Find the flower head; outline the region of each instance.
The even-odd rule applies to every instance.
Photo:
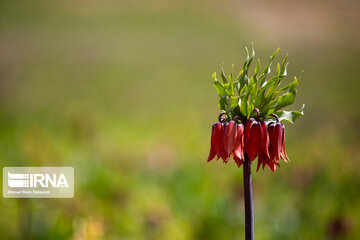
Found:
[[[303,114],[303,107],[298,111],[284,111],[281,109],[294,103],[297,92],[297,88],[299,81],[295,76],[293,81],[287,84],[282,85],[287,74],[287,54],[282,62],[277,64],[275,76],[269,77],[271,70],[271,66],[279,50],[278,48],[271,57],[264,70],[260,70],[260,60],[258,60],[255,68],[254,75],[249,73],[250,66],[254,59],[255,53],[254,48],[250,53],[246,47],[246,58],[238,75],[232,73],[227,76],[222,68],[219,80],[215,72],[212,76],[215,82],[213,84],[220,99],[218,106],[223,112],[220,114],[218,122],[214,124],[212,128],[211,145],[208,162],[217,157],[222,159],[225,164],[233,159],[239,168],[247,158],[251,163],[258,157],[257,171],[262,166],[263,168],[267,167],[274,171],[280,166],[280,159],[283,159],[287,163],[289,159],[285,150],[285,127],[281,122],[286,121],[292,123]],[[234,71],[234,64],[231,70]]]
[[[252,163],[258,156],[257,172],[262,165],[263,170],[266,166],[275,172],[277,166],[280,167],[280,158],[287,162],[289,159],[285,150],[285,126],[279,122],[279,118],[275,114],[271,114],[276,118],[277,122],[270,121],[268,124],[264,121],[251,118],[246,122],[245,128],[238,117],[226,123],[225,118],[221,117],[224,113],[221,113],[219,117],[220,121],[212,125],[211,146],[207,162],[209,162],[217,156],[217,159],[221,158],[225,164],[232,157],[238,167],[242,166],[246,155]]]

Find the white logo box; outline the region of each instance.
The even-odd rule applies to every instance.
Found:
[[[3,167],[3,197],[6,198],[72,198],[74,195],[74,167]]]

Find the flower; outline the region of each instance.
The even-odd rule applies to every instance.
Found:
[[[237,127],[235,122],[233,121],[228,122],[230,123],[225,123],[224,126],[224,147],[226,154],[227,158],[234,149],[235,145],[236,138],[237,134]],[[224,161],[227,162],[227,159]]]
[[[269,147],[268,147],[270,155],[268,157],[263,151],[260,155],[258,159],[258,163],[257,170],[257,172],[262,164],[263,170],[267,165],[272,171],[276,171],[276,166],[280,167],[279,161],[281,157],[287,163],[289,159],[286,153],[285,148],[285,127],[282,123],[278,122],[277,123],[273,122],[272,122],[268,124],[268,133],[270,141],[269,143]]]
[[[245,128],[245,134],[244,132],[245,138],[245,151],[250,161],[252,161],[260,154],[261,150],[261,132],[260,123],[253,118],[250,118],[247,122]]]
[[[243,151],[244,143],[244,125],[240,123],[241,124],[235,124],[237,125],[236,128],[237,133],[236,137],[235,146],[232,152],[234,160],[238,166],[239,167],[243,164],[244,160],[244,149]]]
[[[239,167],[241,166],[244,160],[244,150],[243,152],[244,142],[243,138],[244,132],[244,127],[242,123],[238,124],[233,121],[228,122],[230,123],[224,123],[218,122],[212,125],[211,146],[210,151],[207,162],[209,162],[217,156],[217,159],[222,158],[224,163],[228,162],[230,156],[233,156],[234,160]]]
[[[268,167],[273,171],[275,171],[277,166],[280,167],[279,161],[281,157],[287,163],[289,159],[285,149],[285,128],[276,115],[277,122],[271,122],[267,125],[265,121],[259,119],[259,115],[255,118],[248,119],[245,126],[241,123],[237,123],[238,119],[237,117],[228,122],[225,122],[225,118],[221,117],[222,113],[219,117],[219,122],[212,125],[211,146],[207,162],[209,162],[217,156],[217,159],[222,158],[223,162],[227,163],[231,156],[239,168],[242,165],[245,159],[245,153],[251,162],[258,157],[257,172],[262,165],[262,168]]]
[[[224,141],[223,143],[224,135],[224,128],[222,123],[218,122],[214,124],[213,125],[212,130],[211,143],[211,147],[209,156],[207,162],[211,161],[216,155],[217,157],[218,160],[221,157],[225,162],[228,157],[224,148]]]
[[[267,128],[266,123],[265,121],[260,121],[261,131],[261,149],[264,154],[268,157],[270,157],[269,151],[268,149],[270,141]]]
[[[211,146],[210,151],[207,162],[211,161],[216,155],[217,153],[215,149],[215,133],[214,133],[215,131],[214,130],[216,126],[216,124],[213,124],[212,128],[211,141]]]

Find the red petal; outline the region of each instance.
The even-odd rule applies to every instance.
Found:
[[[240,167],[241,167],[244,161],[242,160],[244,159],[241,159],[236,156],[234,156],[234,160],[239,168]]]
[[[261,127],[261,146],[262,150],[268,159],[269,157],[270,159],[269,149],[268,151],[269,146],[269,142],[270,142],[266,124],[265,121],[261,121],[260,123]]]
[[[286,162],[288,162],[289,159],[286,153],[285,146],[285,128],[283,124],[282,125],[282,137],[281,150],[281,154],[280,154],[282,159]]]
[[[278,160],[280,159],[281,148],[282,140],[282,128],[281,123],[276,123],[275,128],[275,132],[276,140],[274,148],[276,149],[275,156],[277,161]]]
[[[270,164],[270,168],[273,172],[276,171],[276,166],[274,162],[271,162]]]
[[[259,169],[262,164],[264,165],[266,161],[266,155],[262,152],[261,152],[258,158],[258,163],[256,172],[257,170],[257,173]]]
[[[250,118],[247,122],[245,127],[244,138],[245,144],[247,140],[248,142],[248,140],[250,136],[250,131],[252,126],[255,121],[255,119],[254,118]]]
[[[210,153],[209,154],[207,162],[211,161],[216,155],[215,146],[215,136],[214,138],[215,134],[214,136],[215,123],[212,127],[211,143]]]

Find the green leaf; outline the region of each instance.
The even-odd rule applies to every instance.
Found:
[[[269,105],[265,107],[267,108],[265,109],[262,111],[261,110],[260,116],[261,118],[265,118],[271,114],[275,112],[275,108],[274,107],[270,107]]]
[[[275,58],[280,49],[281,48],[277,48],[273,54],[270,58],[272,60]]]
[[[262,86],[266,83],[266,79],[267,75],[271,72],[271,68],[270,68],[274,59],[276,56],[279,50],[279,47],[273,54],[274,55],[270,56],[270,59],[267,65],[263,71],[259,79],[260,85],[261,86]]]
[[[298,80],[295,76],[294,78],[294,81],[289,84],[278,90],[279,92],[288,90],[288,92],[292,92],[293,91],[297,88],[299,80],[298,82]]]
[[[292,91],[294,92],[289,92],[281,96],[277,99],[277,104],[275,108],[275,112],[276,111],[286,106],[293,104],[295,100],[296,95],[296,91]]]
[[[245,62],[248,62],[250,58],[250,55],[247,47],[245,47],[246,54],[246,58]],[[246,66],[246,65],[247,64],[243,65]]]
[[[234,88],[232,83],[226,83],[228,84],[224,84],[225,90],[225,91],[229,96],[233,96],[234,94]]]
[[[278,116],[280,121],[283,122],[288,122],[292,124],[294,123],[297,118],[304,115],[303,108],[304,110],[305,105],[303,105],[301,109],[297,111],[278,111],[274,113]]]
[[[288,63],[286,63],[286,62],[288,55],[287,53],[286,55],[282,62],[281,69],[281,74],[279,75],[284,76],[288,75],[287,74],[287,69]]]
[[[265,105],[260,109],[259,108],[260,112],[260,117],[265,117],[269,115],[275,111],[275,107],[277,102],[276,100],[271,100],[273,101],[267,101],[269,102]]]
[[[246,85],[248,84],[248,76],[246,71],[245,73],[244,69],[241,75],[241,78],[239,80],[240,86],[241,88]]]
[[[274,98],[272,97],[275,97],[277,87],[276,82],[271,82],[273,83],[269,84],[269,88],[265,95],[266,100],[267,99],[271,99],[270,100]]]
[[[226,111],[227,109],[227,104],[226,97],[221,97],[223,98],[220,98],[218,106],[220,110],[222,110]]]
[[[238,106],[239,105],[239,101],[240,97],[238,96],[231,96],[230,101],[229,109],[231,110]]]
[[[246,86],[248,85],[244,85],[240,91],[239,94],[240,98],[241,97],[245,94]]]
[[[215,81],[216,79],[216,73],[215,71],[212,75],[212,77]]]
[[[253,76],[250,80],[250,84],[251,88],[250,86],[251,89],[249,93],[250,95],[250,103],[254,104],[253,103],[254,98],[255,99],[257,91],[257,84],[255,76],[254,78]]]
[[[290,84],[290,87],[288,91],[291,92],[295,91],[298,85],[299,81],[296,77],[294,77],[294,81]]]
[[[277,76],[279,78],[281,72],[280,71],[280,65],[278,62],[276,70]]]
[[[244,73],[244,82],[245,84],[249,84],[249,78],[247,73],[247,71],[245,75]]]
[[[247,110],[247,118],[249,119],[252,112],[254,108],[254,106],[251,102],[249,105],[248,103]]]
[[[240,80],[243,74],[243,70],[241,70],[238,75],[236,79],[238,82]]]
[[[238,79],[240,84],[239,89],[243,87],[244,85],[249,84],[249,82],[248,71],[251,63],[255,55],[255,52],[253,47],[252,50],[252,55],[250,56],[249,52],[247,47],[245,47],[246,53],[246,58],[243,66],[242,73],[239,74],[239,78]]]
[[[247,103],[248,95],[245,94],[240,100],[240,112],[243,116],[247,116]]]
[[[260,69],[260,61],[258,58],[258,62],[255,68],[255,75],[257,75]]]
[[[281,77],[287,76],[287,67],[289,63],[286,63],[284,66],[284,67],[281,72]]]
[[[241,114],[248,117],[253,109],[254,107],[254,103],[253,105],[252,100],[255,96],[257,88],[257,84],[254,79],[253,76],[250,80],[248,85],[245,85],[244,95],[241,97],[240,106],[240,110]],[[249,96],[253,98],[251,100],[249,103]]]
[[[224,72],[224,70],[222,67],[221,72],[221,76],[223,83],[228,83],[228,81]]]
[[[241,81],[243,74],[243,70],[241,70],[236,78],[235,85],[239,93],[240,93],[240,91],[243,86],[241,83]]]
[[[252,54],[248,60],[247,64],[246,65],[246,71],[248,71],[248,69],[250,66],[251,62],[252,62],[255,55],[254,47],[252,45]]]
[[[260,105],[264,97],[266,89],[266,87],[262,87],[264,88],[259,89],[259,91],[258,91],[254,101],[254,106],[257,107]]]
[[[226,96],[226,94],[225,89],[223,85],[220,81],[216,80],[215,80],[213,84],[214,87],[216,88],[218,96],[222,97]]]
[[[276,83],[277,79],[277,76],[274,76],[261,87],[257,92],[257,93],[254,104],[256,108],[257,107],[260,110],[266,105],[275,97],[277,92],[276,91],[277,87]],[[266,92],[266,96],[265,94]]]
[[[262,99],[260,99],[259,98],[259,96],[257,96],[255,102],[258,104],[254,106],[258,108],[262,112],[266,111],[265,112],[266,114],[267,110],[266,108],[269,103],[275,98],[276,94],[277,85],[276,84],[276,80],[274,79],[272,79],[270,83],[270,81],[264,86],[266,91],[266,89],[267,89],[266,93],[262,91],[262,95],[264,95]],[[259,99],[260,100],[260,105],[259,103]],[[268,89],[266,88],[268,87]]]
[[[277,100],[278,103],[275,109],[277,111],[286,106],[290,105],[294,103],[297,91],[296,89],[298,84],[298,80],[295,76],[294,78],[294,81],[288,85],[280,89],[279,92],[282,91],[289,89],[288,90],[288,92],[279,97]]]

